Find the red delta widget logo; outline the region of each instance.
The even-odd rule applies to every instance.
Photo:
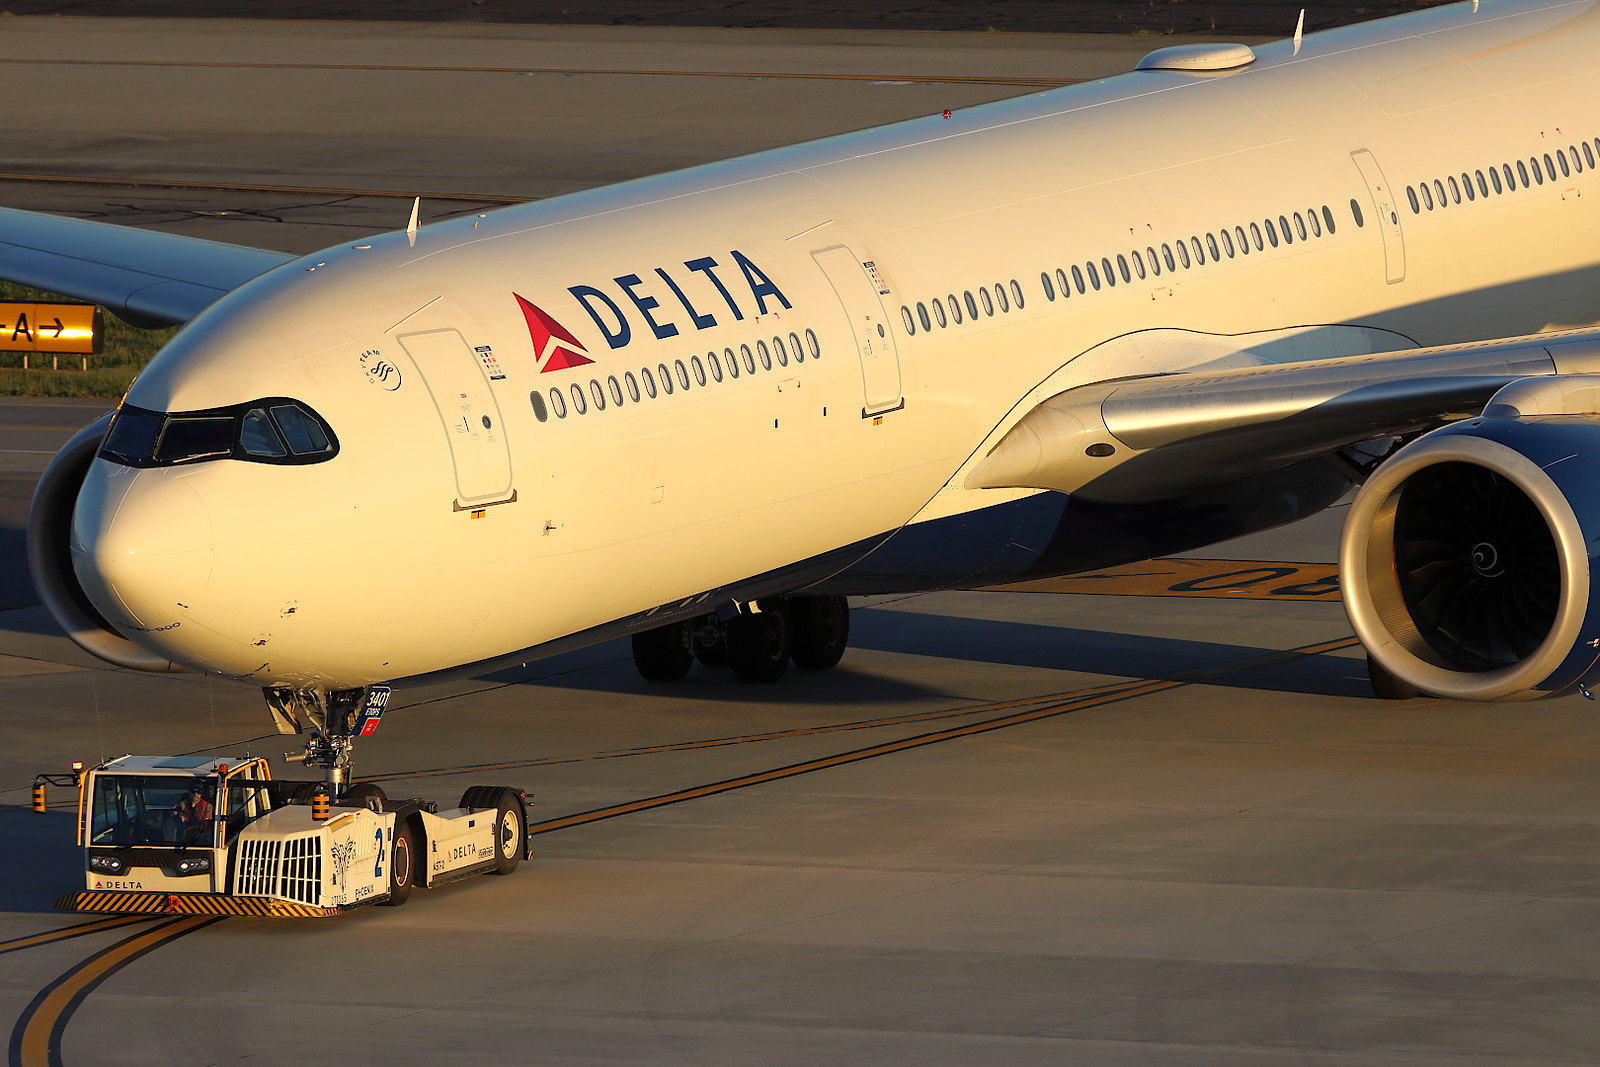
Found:
[[[685,329],[706,330],[722,322],[775,313],[775,306],[791,310],[792,303],[762,269],[739,250],[730,250],[726,266],[712,255],[684,261],[681,268],[654,267],[649,283],[639,274],[616,275],[607,286],[573,285],[566,289],[588,315],[611,351],[632,344],[637,326],[647,330],[658,341],[681,335]],[[595,362],[587,347],[565,325],[516,292],[512,294],[527,324],[541,373],[570,369]]]

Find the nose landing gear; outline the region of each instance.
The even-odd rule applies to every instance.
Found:
[[[790,663],[807,670],[829,669],[839,662],[849,642],[849,608],[845,597],[795,597],[768,598],[736,606],[737,611],[726,616],[708,615],[635,634],[632,640],[634,662],[641,676],[654,682],[682,679],[697,658],[706,667],[730,666],[739,681],[756,684],[774,682],[785,673]]]
[[[347,791],[353,759],[353,738],[371,733],[387,702],[390,691],[389,686],[375,685],[355,689],[331,690],[313,688],[267,687],[263,692],[279,732],[286,734],[309,734],[302,754],[286,754],[285,760],[323,771],[329,793],[338,798]]]

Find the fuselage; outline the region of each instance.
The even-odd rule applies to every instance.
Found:
[[[302,405],[329,430],[329,449],[294,462],[205,459],[144,467],[97,459],[73,520],[77,571],[99,611],[138,642],[184,664],[267,685],[354,686],[607,635],[735,600],[817,585],[868,592],[897,531],[1037,498],[1035,490],[962,490],[956,476],[982,447],[1052,392],[1107,378],[1188,369],[1244,335],[1356,324],[1403,347],[1530,332],[1600,320],[1600,16],[1589,2],[1458,5],[1264,48],[1246,67],[1208,74],[1144,71],[1054,91],[370,239],[292,262],[230,293],[179,333],[132,387],[125,405],[156,413],[214,411],[278,397]],[[968,545],[916,568],[927,588],[960,583],[984,546]],[[1210,338],[1173,344],[1173,330]]]

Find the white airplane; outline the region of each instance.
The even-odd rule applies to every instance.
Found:
[[[847,595],[969,586],[1090,569],[1189,549],[1312,514],[1361,482],[1340,547],[1346,606],[1382,694],[1514,700],[1573,691],[1600,674],[1592,543],[1600,536],[1600,333],[1583,329],[1600,321],[1600,16],[1592,0],[1484,0],[1266,45],[1192,44],[1157,50],[1126,75],[345,244],[305,258],[21,212],[0,213],[0,276],[99,302],[133,321],[188,324],[138,378],[118,411],[75,436],[42,478],[31,520],[32,571],[44,601],[74,640],[115,664],[142,669],[190,668],[263,686],[284,730],[310,729],[312,764],[344,766],[353,711],[379,683],[433,671],[534,657],[631,633],[640,670],[653,679],[682,675],[694,657],[727,659],[748,681],[837,662],[848,637]]]

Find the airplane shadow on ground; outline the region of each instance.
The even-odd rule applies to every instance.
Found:
[[[21,806],[0,808],[0,839],[6,842],[6,862],[0,865],[0,912],[50,912],[55,899],[64,894],[82,889],[83,855],[75,841],[75,811],[54,810],[42,815]]]
[[[1017,666],[1132,679],[1194,680],[1198,684],[1285,693],[1361,698],[1372,695],[1362,659],[1345,655],[1282,656],[1285,650],[1056,626],[866,609],[852,613],[851,650],[869,650],[955,661]],[[739,683],[729,670],[696,665],[682,681],[650,683],[634,674],[626,641],[619,641],[582,652],[477,676],[482,680],[513,684],[535,684],[597,692],[627,690],[715,701],[793,704],[827,701],[832,696],[852,702],[887,704],[945,694],[942,688],[866,672],[853,665],[848,650],[840,667],[820,672],[792,670],[772,686],[749,686]],[[586,669],[577,659],[588,653]],[[1063,687],[1077,687],[1064,678]]]

